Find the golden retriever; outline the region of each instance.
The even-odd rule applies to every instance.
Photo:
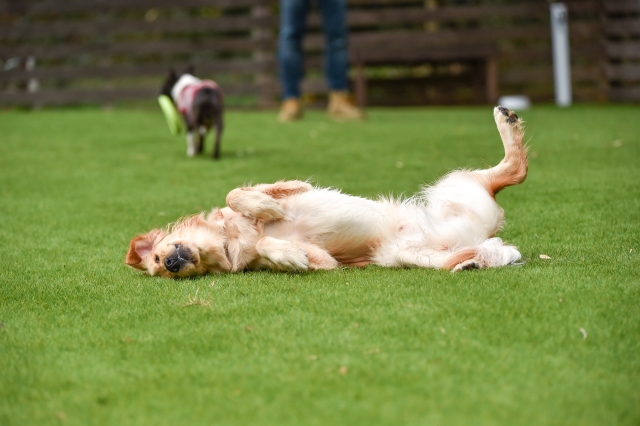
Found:
[[[267,269],[282,271],[302,271],[353,266],[378,265],[388,267],[444,268],[455,271],[473,268],[497,267],[512,264],[522,258],[516,247],[504,244],[496,235],[504,224],[504,213],[495,200],[496,193],[506,187],[524,182],[527,174],[527,151],[522,142],[523,134],[522,122],[515,113],[499,106],[494,109],[494,118],[504,146],[505,157],[497,166],[483,170],[456,170],[407,199],[384,198],[373,200],[344,194],[335,189],[317,188],[303,181],[284,181],[234,189],[226,197],[227,207],[214,209],[209,213],[201,213],[176,222],[163,230],[156,229],[132,239],[125,261],[131,267],[166,277],[184,277],[212,273]]]

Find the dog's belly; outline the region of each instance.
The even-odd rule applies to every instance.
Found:
[[[385,207],[377,202],[363,198],[346,195],[334,190],[320,189],[310,191],[283,199],[281,203],[285,211],[285,218],[265,225],[264,235],[286,240],[307,242],[323,248],[342,264],[363,266],[368,263],[372,252],[385,237],[389,228],[388,220],[385,216]]]
[[[264,235],[285,240],[310,243],[322,248],[343,265],[363,266],[372,262],[388,266],[402,266],[397,260],[398,253],[404,251],[435,257],[435,253],[448,252],[462,247],[475,245],[489,237],[476,214],[464,205],[454,206],[449,209],[434,209],[420,203],[397,203],[392,200],[375,201],[348,195],[329,189],[317,189],[279,200],[285,211],[285,218],[265,224]]]

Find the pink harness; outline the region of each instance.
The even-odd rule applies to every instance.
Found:
[[[211,88],[217,91],[220,95],[222,102],[223,98],[223,94],[218,84],[211,80],[202,80],[197,83],[186,85],[179,94],[176,100],[176,104],[180,113],[182,113],[190,122],[195,123],[195,118],[191,116],[193,115],[192,108],[193,101],[196,94],[201,88]]]
[[[176,103],[179,111],[183,114],[187,113],[187,111],[191,109],[191,105],[193,104],[193,99],[196,95],[200,89],[207,87],[217,91],[222,95],[222,91],[216,82],[212,80],[201,80],[200,82],[186,85],[182,90],[178,96],[178,99],[176,99]]]

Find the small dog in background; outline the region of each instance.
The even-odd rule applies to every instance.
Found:
[[[182,75],[178,76],[174,70],[170,68],[168,77],[162,87],[161,94],[166,95],[171,99],[183,118],[187,128],[187,156],[193,156],[202,153],[206,136],[211,129],[215,127],[213,158],[218,160],[220,153],[220,147],[223,128],[223,92],[217,83],[211,80],[202,80],[194,76],[194,67],[190,66]]]

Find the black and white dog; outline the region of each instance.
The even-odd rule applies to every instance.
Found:
[[[224,98],[222,90],[217,83],[211,80],[201,80],[193,75],[194,67],[190,67],[179,77],[174,70],[170,68],[168,77],[162,87],[161,94],[166,95],[171,99],[182,116],[187,127],[187,156],[193,156],[202,153],[205,138],[210,130],[215,126],[215,141],[213,153],[213,158],[218,160],[220,153],[220,147],[223,128],[223,104]]]

